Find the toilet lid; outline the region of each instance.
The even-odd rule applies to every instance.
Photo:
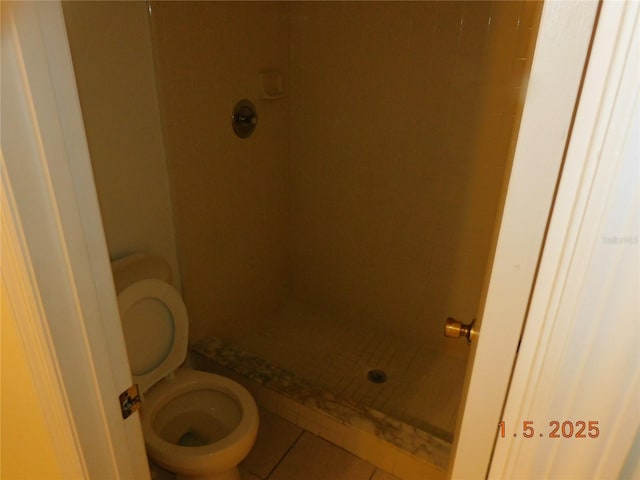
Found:
[[[140,391],[145,392],[158,381],[173,372],[186,358],[188,338],[188,318],[186,308],[178,292],[170,285],[158,279],[146,279],[130,285],[118,295],[118,300],[127,351],[134,383],[138,384]]]

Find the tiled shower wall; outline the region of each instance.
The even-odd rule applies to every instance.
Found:
[[[152,2],[152,32],[172,191],[178,249],[193,341],[212,334],[231,342],[289,295],[324,310],[420,344],[466,355],[465,342],[442,342],[443,320],[450,315],[467,322],[476,315],[516,119],[530,61],[532,30],[537,22],[539,4],[528,2],[401,2],[182,3]],[[245,141],[234,137],[230,127],[231,108],[242,97],[255,102],[260,120],[254,135]],[[258,72],[275,70],[283,72],[286,97],[275,100],[259,100]]]
[[[178,252],[183,278],[183,296],[190,315],[190,337],[196,340],[212,333],[231,341],[251,326],[251,321],[274,308],[282,296],[286,283],[286,246],[288,242],[289,178],[289,99],[259,100],[259,72],[277,70],[287,74],[289,66],[289,4],[274,2],[152,2],[152,35],[156,57],[157,78],[163,115],[169,174],[171,178]],[[254,134],[244,141],[233,134],[230,121],[234,104],[244,98],[252,99],[258,110],[259,122]]]
[[[112,259],[136,252],[152,253],[164,257],[172,267],[174,287],[180,288],[173,218],[155,76],[146,2],[86,2],[64,1],[63,9],[93,171],[109,253]]]
[[[293,287],[296,296],[325,309],[337,311],[377,330],[386,330],[409,341],[466,353],[465,342],[444,342],[442,331],[447,315],[466,322],[476,317],[514,124],[530,59],[530,39],[540,5],[530,2],[293,2],[291,8],[291,131],[293,253],[292,258]]]

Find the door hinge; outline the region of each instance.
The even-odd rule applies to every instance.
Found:
[[[119,401],[121,409],[123,419],[127,418],[141,407],[141,402],[138,388],[138,384],[132,384],[129,388],[119,395]]]

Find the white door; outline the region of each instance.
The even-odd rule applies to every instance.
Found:
[[[111,283],[107,252],[98,209],[60,3],[45,3],[3,6],[3,68],[6,35],[11,34],[20,57],[13,72],[20,81],[21,95],[14,108],[26,118],[21,135],[30,135],[32,161],[14,148],[25,143],[25,137],[3,135],[3,151],[17,207],[11,214],[16,222],[20,221],[29,237],[21,239],[36,277],[31,288],[43,297],[43,324],[51,334],[51,353],[58,366],[71,409],[65,413],[78,438],[78,454],[86,465],[85,476],[93,478],[144,478],[148,476],[138,417],[122,420],[114,397],[131,382],[117,314],[116,298]],[[478,324],[479,336],[474,335],[463,405],[458,424],[454,455],[449,474],[455,478],[485,478],[488,467],[544,236],[597,9],[597,2],[550,2],[544,6],[519,138],[496,243],[493,266],[486,284],[486,296]],[[66,308],[57,325],[45,323]],[[26,344],[34,337],[23,331]]]
[[[467,401],[459,419],[459,437],[450,472],[453,478],[485,478],[490,460],[489,478],[639,478],[640,459],[633,449],[640,423],[640,333],[638,221],[638,170],[640,98],[640,5],[636,2],[605,2],[601,4],[549,2],[545,4],[525,109],[484,309],[484,319],[467,380]],[[562,160],[562,174],[556,191],[548,180],[554,178]],[[549,223],[542,207],[548,208],[553,195],[553,212]],[[514,351],[526,316],[526,325],[518,352]],[[545,227],[544,249],[537,267],[540,244]],[[509,383],[515,354],[518,360]],[[500,401],[510,389],[504,408]],[[581,95],[574,109],[578,85]],[[581,74],[588,47],[589,59]]]
[[[53,447],[58,459],[62,478],[127,479],[149,478],[138,413],[123,421],[118,396],[131,385],[131,379],[84,131],[60,2],[1,2],[2,85],[2,268],[3,293],[15,317],[25,356],[29,361]],[[13,415],[30,415],[26,412],[9,412]],[[33,438],[34,445],[47,440]]]
[[[581,479],[604,478],[640,479],[640,302],[640,123],[640,4],[636,2],[604,2],[601,7],[562,171],[519,352],[513,375],[491,464],[489,478],[564,478]]]
[[[596,16],[598,3],[589,1],[567,2],[550,1],[544,4],[538,32],[531,71],[512,168],[507,188],[502,215],[498,228],[492,267],[485,281],[484,306],[476,323],[462,399],[454,440],[454,451],[448,474],[453,478],[470,479],[485,478],[488,468],[525,318],[559,173],[568,136]]]

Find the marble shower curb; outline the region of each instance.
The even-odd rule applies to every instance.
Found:
[[[451,444],[430,434],[371,408],[360,406],[347,399],[339,397],[326,390],[313,386],[297,377],[292,373],[214,337],[210,337],[191,346],[190,358],[192,367],[228,376],[241,384],[250,391],[260,406],[337,445],[389,472],[405,480],[433,478],[443,478],[451,450]]]

